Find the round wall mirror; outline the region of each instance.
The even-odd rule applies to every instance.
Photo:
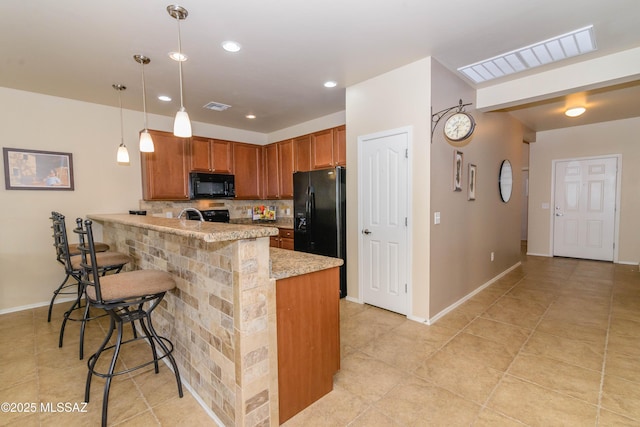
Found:
[[[509,160],[504,160],[501,165],[499,175],[499,190],[502,201],[506,203],[510,200],[512,192],[513,181],[513,177],[512,168]]]

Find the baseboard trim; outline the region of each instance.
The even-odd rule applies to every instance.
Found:
[[[444,309],[428,320],[427,323],[429,325],[433,325],[436,321],[456,308],[480,292],[485,289],[498,280],[521,265],[520,261],[515,264],[509,268],[488,281],[465,296]]]
[[[0,309],[0,315],[5,314],[22,311],[41,307],[50,305],[50,301],[46,301],[44,302],[40,302],[32,304],[4,309]],[[75,300],[77,298],[60,298],[56,300],[55,305],[66,302],[70,302]]]
[[[532,256],[549,257],[553,257],[553,256],[549,254],[535,253],[531,252],[527,252],[526,255],[528,256]]]

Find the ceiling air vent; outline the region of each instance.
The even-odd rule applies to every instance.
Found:
[[[202,107],[205,109],[219,111],[224,111],[231,107],[230,105],[222,104],[224,103],[213,102],[209,102]]]

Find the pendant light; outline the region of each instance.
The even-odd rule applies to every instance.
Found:
[[[112,87],[118,91],[119,97],[120,116],[121,138],[121,142],[118,148],[117,155],[117,163],[120,165],[129,165],[129,154],[126,145],[124,144],[123,129],[123,113],[121,97],[121,92],[127,88],[123,85],[119,84],[113,84]]]
[[[182,55],[181,44],[180,21],[186,19],[188,15],[188,11],[183,7],[176,5],[170,5],[166,7],[170,16],[177,20],[178,24],[178,37],[179,45],[178,56],[179,68],[180,90],[180,100],[181,104],[180,108],[176,114],[174,122],[174,135],[179,137],[188,138],[192,136],[191,123],[188,114],[183,105],[183,89],[182,66],[183,57]]]
[[[141,64],[142,72],[142,80],[143,102],[144,129],[140,132],[139,148],[140,152],[154,152],[154,146],[153,141],[147,127],[146,97],[146,92],[144,72],[144,66],[150,62],[150,58],[143,55],[136,54],[133,57],[135,61]]]

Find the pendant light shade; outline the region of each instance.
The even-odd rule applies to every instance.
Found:
[[[192,136],[191,124],[188,114],[184,108],[183,95],[182,60],[178,59],[179,67],[180,98],[181,106],[177,113],[174,122],[174,134],[175,136],[187,138]],[[188,15],[188,11],[183,7],[176,5],[167,5],[167,11],[171,17],[173,17],[178,23],[178,41],[179,43],[178,58],[182,58],[180,25],[180,21],[186,19]]]
[[[121,143],[118,148],[117,153],[117,163],[121,165],[127,165],[130,163],[129,154],[127,148],[124,144],[125,143]]]
[[[124,144],[123,129],[123,114],[121,96],[121,92],[127,88],[123,85],[119,84],[113,84],[112,87],[118,91],[119,98],[120,118],[121,142],[118,148],[117,153],[117,163],[120,165],[129,165],[130,160],[128,151],[126,145]]]
[[[191,123],[188,114],[184,108],[182,107],[176,114],[174,122],[174,130],[173,132],[175,136],[186,138],[191,137],[192,135]]]
[[[140,132],[140,136],[139,145],[140,152],[154,152],[154,144],[151,135],[146,128]]]
[[[150,58],[143,55],[134,55],[134,60],[141,64],[142,72],[142,79],[143,101],[143,113],[144,129],[140,133],[139,148],[140,152],[154,152],[154,146],[153,141],[147,127],[146,97],[146,90],[144,72],[144,66],[150,62]]]

